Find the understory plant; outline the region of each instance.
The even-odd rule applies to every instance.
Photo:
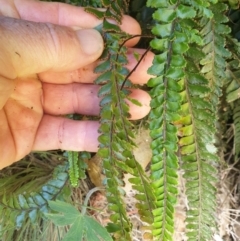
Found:
[[[151,0],[143,1],[111,0],[93,1],[70,0],[69,3],[86,7],[86,11],[102,20],[102,25],[95,27],[102,35],[105,42],[105,49],[100,62],[94,71],[99,75],[94,83],[100,86],[99,95],[101,99],[100,106],[99,149],[98,154],[102,160],[103,184],[108,203],[108,208],[111,213],[110,220],[105,229],[103,228],[86,214],[87,203],[78,205],[71,198],[71,194],[75,187],[79,187],[79,180],[86,178],[85,172],[88,167],[85,161],[90,158],[90,153],[65,152],[60,162],[50,169],[42,164],[32,164],[25,172],[20,168],[19,172],[2,170],[0,189],[0,232],[3,241],[14,240],[44,240],[46,225],[52,225],[53,229],[63,225],[66,229],[59,229],[57,237],[48,240],[120,240],[125,241],[132,240],[131,231],[132,225],[126,210],[123,175],[127,173],[131,174],[129,181],[135,191],[136,207],[143,224],[143,240],[171,241],[174,233],[174,212],[178,194],[178,173],[180,169],[184,174],[187,201],[186,220],[186,235],[189,241],[202,241],[213,240],[213,235],[218,233],[217,227],[216,210],[217,204],[216,199],[220,160],[226,144],[223,137],[228,123],[234,125],[234,139],[232,146],[236,152],[232,162],[238,162],[240,150],[240,70],[239,19],[238,0]],[[152,65],[147,71],[152,77],[144,88],[151,96],[151,111],[145,122],[150,131],[152,156],[150,167],[150,173],[145,171],[135,158],[133,152],[135,147],[134,138],[134,129],[140,124],[129,121],[129,107],[125,100],[130,101],[137,105],[142,105],[129,97],[130,88],[136,88],[128,79],[131,73],[126,67],[127,61],[127,49],[124,44],[130,39],[136,37],[123,32],[120,27],[122,16],[127,13],[135,17],[143,28],[142,45],[148,48],[143,56],[135,55],[139,64],[150,49],[155,55]],[[40,175],[26,181],[28,174],[38,172],[44,168],[49,170],[47,179],[41,180]],[[22,181],[15,190],[10,188],[17,181],[19,175]],[[37,190],[33,189],[36,185],[40,186]],[[35,229],[39,232],[29,232]]]

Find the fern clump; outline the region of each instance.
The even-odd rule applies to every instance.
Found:
[[[214,146],[217,116],[216,106],[219,102],[226,64],[225,58],[230,56],[229,52],[224,49],[224,36],[229,32],[229,28],[222,23],[227,22],[226,18],[221,17],[225,8],[224,4],[215,5],[216,1],[148,1],[148,5],[157,9],[153,15],[156,23],[152,30],[156,37],[151,43],[152,48],[157,52],[149,73],[156,76],[147,83],[151,88],[152,103],[151,101],[150,127],[153,140],[152,145],[153,152],[152,165],[152,179],[157,198],[157,208],[154,212],[155,219],[154,224],[155,229],[154,236],[161,240],[171,240],[174,229],[173,215],[177,192],[177,171],[179,162],[185,172],[186,186],[186,192],[188,199],[189,210],[187,212],[187,231],[188,240],[210,240],[212,234],[208,228],[216,226],[214,215],[216,203],[215,197],[217,177],[216,169],[218,160],[217,150]],[[200,26],[191,18],[201,18]]]

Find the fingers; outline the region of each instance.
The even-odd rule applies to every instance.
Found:
[[[16,155],[15,147],[15,143],[12,137],[9,133],[12,133],[9,131],[11,131],[8,123],[6,113],[3,111],[5,110],[0,110],[0,124],[1,128],[0,141],[1,144],[0,147],[1,158],[0,163],[0,170],[7,166],[11,165]]]
[[[96,121],[76,121],[61,117],[52,116],[52,115],[45,114],[41,121],[38,129],[33,147],[33,150],[43,151],[46,150],[62,149],[66,150],[83,151],[96,152],[98,148],[98,143],[97,139],[99,135],[98,130],[100,124]],[[45,88],[48,88],[49,97],[45,95],[44,107],[46,111],[51,114],[63,114],[64,112],[69,113],[68,111],[75,112],[81,111],[87,114],[96,114],[99,112],[98,101],[95,100],[98,87],[93,85],[89,88],[87,85],[73,84],[71,89],[75,91],[68,99],[66,88],[72,85],[58,86],[49,84],[45,84]],[[142,107],[139,107],[130,103],[130,114],[132,115],[132,119],[138,119],[144,117],[149,112],[150,108],[149,109],[150,98],[148,94],[141,90],[134,90],[131,95],[132,98],[137,99],[142,103]],[[81,88],[76,88],[80,86],[86,91],[87,88],[87,92],[81,94]],[[50,100],[55,105],[47,105]],[[54,93],[54,87],[56,96],[51,92],[51,87]]]
[[[82,83],[93,83],[95,79],[96,79],[98,75],[94,73],[94,69],[99,63],[95,62],[76,70],[58,73],[54,72],[47,72],[39,74],[39,78],[44,82],[49,83],[62,84],[75,83],[73,82]],[[148,68],[151,66],[154,56],[153,52],[148,52],[139,65],[136,69],[130,76],[129,78],[134,84],[138,84],[142,85],[147,83],[147,82],[152,76],[147,73]],[[139,58],[144,54],[146,50],[142,49],[135,49],[129,48],[127,58],[128,56],[128,62],[127,67],[131,72],[137,64]],[[137,59],[136,60],[136,55],[140,57]]]
[[[98,148],[98,143],[97,139],[99,135],[98,130],[100,124],[96,121],[76,121],[61,117],[52,116],[73,112],[77,113],[80,112],[86,114],[97,114],[99,111],[99,99],[96,99],[97,93],[99,86],[79,84],[60,85],[58,86],[50,84],[44,84],[44,91],[48,93],[44,95],[44,108],[46,113],[42,119],[38,129],[33,147],[33,150],[43,151],[46,150],[62,149],[66,150],[83,151],[96,152]],[[137,99],[142,103],[142,107],[139,107],[130,103],[130,114],[132,115],[132,119],[138,119],[143,117],[148,113],[150,109],[149,105],[150,101],[149,95],[145,92],[141,90],[132,90],[131,98]],[[67,90],[70,85],[72,89]],[[52,103],[54,105],[48,105],[48,103]]]
[[[13,91],[14,91],[15,83],[13,80],[5,78],[2,76],[0,76],[0,111],[5,104],[7,100]]]
[[[100,110],[99,105],[99,99],[97,94],[99,87],[90,84],[77,84],[73,82],[93,83],[97,76],[93,71],[97,64],[91,64],[81,69],[76,71],[60,73],[44,73],[39,75],[40,79],[51,84],[43,83],[44,97],[44,111],[49,114],[54,115],[60,115],[73,113],[77,113],[87,115],[98,115]],[[141,108],[129,102],[130,108],[131,119],[140,119],[147,115],[150,109],[149,105],[150,101],[149,95],[145,92],[141,90],[133,90],[130,97],[139,100],[142,104]],[[136,84],[145,84],[151,76],[146,72],[153,60],[153,53],[149,52],[137,68],[130,77],[131,81]],[[129,63],[127,66],[131,71],[136,65],[138,61],[133,55],[141,55],[146,51],[141,49],[130,49],[128,55]],[[55,83],[62,83],[62,85],[55,85]]]
[[[10,78],[13,78],[25,76],[45,71],[64,71],[76,69],[95,61],[101,54],[103,50],[103,41],[101,35],[95,30],[79,30],[76,32],[68,28],[50,24],[29,22],[17,19],[0,17],[1,38],[0,43],[4,47],[1,53],[2,58],[0,60],[0,75]],[[6,61],[11,61],[10,63]]]
[[[98,148],[98,143],[97,139],[99,134],[98,129],[99,126],[98,122],[92,121],[76,121],[60,117],[54,117],[49,115],[45,115],[42,119],[36,137],[33,147],[33,150],[41,151],[59,149],[78,151],[83,151],[96,152]]]
[[[86,115],[92,115],[96,116],[99,115],[100,109],[99,104],[100,100],[97,95],[99,88],[99,86],[88,84],[78,84],[75,83],[71,84],[65,85],[43,84],[43,91],[44,94],[43,99],[43,104],[44,112],[51,115],[64,115],[68,114],[75,113]],[[142,105],[138,106],[128,101],[130,107],[130,111],[131,119],[140,119],[147,115],[150,110],[150,106],[149,105],[150,101],[150,97],[147,93],[143,91],[138,89],[134,89],[130,95],[130,97],[138,100]]]
[[[86,13],[82,7],[78,7],[67,4],[62,3],[50,2],[44,2],[28,0],[14,0],[14,3],[19,14],[20,18],[31,21],[38,22],[47,22],[60,25],[67,26],[79,29],[80,28],[93,28],[99,25],[102,21],[97,18],[91,14]],[[137,21],[130,17],[125,15],[123,18],[121,26],[122,30],[130,34],[134,35],[138,35],[141,33],[141,29]],[[127,42],[127,46],[134,46],[139,40],[139,38],[135,38]],[[0,0],[0,5],[2,1],[6,1],[4,0]]]
[[[43,113],[41,105],[41,98],[42,90],[40,82],[38,80],[28,79],[22,80],[16,80],[16,85],[13,92],[3,108],[0,112],[0,144],[0,152],[5,164],[9,165],[13,162],[22,158],[31,151],[33,142]],[[1,163],[0,168],[1,170]]]

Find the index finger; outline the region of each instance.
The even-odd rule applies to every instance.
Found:
[[[83,7],[78,7],[63,3],[51,2],[44,2],[28,0],[13,0],[19,16],[8,16],[11,17],[18,17],[26,20],[38,22],[49,22],[55,24],[66,26],[74,28],[94,28],[103,22],[97,18],[93,15],[85,12]],[[141,34],[141,30],[140,26],[136,20],[129,16],[124,15],[120,26],[122,30],[132,35],[137,35]],[[126,42],[126,46],[134,46],[139,40],[139,38],[134,38]],[[4,0],[0,0],[0,4]],[[10,11],[5,11],[8,13]]]

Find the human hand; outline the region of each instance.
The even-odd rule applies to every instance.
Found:
[[[92,121],[76,121],[65,118],[62,116],[71,113],[77,113],[87,115],[99,115],[99,99],[97,95],[99,87],[93,84],[96,75],[92,71],[97,64],[97,60],[103,51],[103,41],[99,33],[91,28],[100,24],[100,20],[91,15],[84,12],[83,8],[76,7],[60,3],[51,3],[28,0],[0,0],[0,99],[0,169],[5,167],[22,158],[33,150],[49,150],[58,149],[82,151],[84,150],[93,152],[97,151],[98,122]],[[130,104],[131,119],[143,118],[149,111],[150,96],[142,90],[133,90],[131,97],[137,99],[142,103],[141,107]],[[146,83],[148,79],[147,70],[153,60],[153,55],[149,53],[130,78],[132,82],[140,84]],[[140,34],[141,30],[136,21],[125,15],[121,26],[123,30],[131,34]],[[143,50],[129,48],[128,58],[129,62],[127,67],[131,70],[136,65],[136,61],[133,55],[133,51],[143,54]],[[135,46],[137,38],[128,41],[128,47]]]

